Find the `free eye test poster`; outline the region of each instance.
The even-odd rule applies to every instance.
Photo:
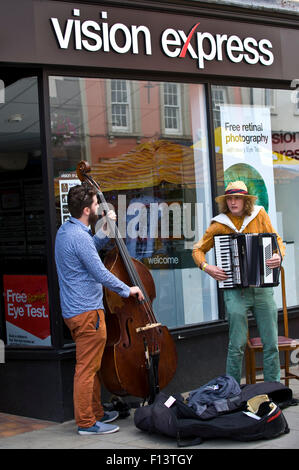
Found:
[[[43,275],[3,275],[4,299],[7,339],[7,344],[12,345],[41,346],[50,346],[51,344],[48,289],[47,276]]]
[[[244,181],[250,193],[258,197],[256,204],[263,206],[268,213],[275,229],[277,228],[273,164],[270,109],[266,107],[231,105],[220,105],[221,127],[221,139],[223,159],[224,179],[225,187],[229,181],[240,180]]]

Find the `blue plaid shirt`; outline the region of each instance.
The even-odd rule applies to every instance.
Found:
[[[99,256],[98,252],[108,241],[107,237],[101,239],[95,235],[93,237],[90,230],[76,218],[70,217],[70,219],[61,226],[57,233],[55,245],[55,257],[60,289],[60,297],[62,313],[63,317],[70,318],[86,311],[98,309],[103,309],[103,292],[102,285],[117,293],[123,297],[128,297],[130,292],[130,288],[116,277],[108,270],[105,267]]]

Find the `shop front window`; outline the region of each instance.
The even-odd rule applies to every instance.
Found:
[[[295,215],[298,211],[297,207],[299,180],[299,117],[296,113],[298,103],[293,99],[292,92],[287,90],[238,87],[220,87],[227,90],[217,102],[219,96],[216,91],[218,87],[214,86],[213,91],[213,110],[218,110],[214,115],[215,139],[217,174],[217,190],[219,194],[223,191],[223,187],[231,180],[243,180],[247,185],[250,191],[258,197],[257,204],[264,206],[270,217],[273,225],[283,239],[286,247],[286,252],[283,264],[285,270],[287,306],[291,307],[299,304],[299,220]],[[281,286],[274,288],[277,305],[282,307]]]
[[[42,172],[38,94],[38,80],[36,76],[28,76],[28,72],[18,68],[11,69],[2,67],[0,85],[0,119],[1,123],[0,136],[0,284],[1,288],[0,309],[0,338],[4,340],[8,346],[33,347],[51,346],[49,301],[47,271],[45,213],[45,205]]]
[[[89,161],[93,178],[99,183],[107,201],[114,209],[117,215],[120,232],[131,256],[145,264],[152,274],[156,288],[156,297],[153,303],[154,312],[159,321],[171,328],[197,324],[218,318],[217,292],[215,284],[195,266],[192,256],[192,246],[203,235],[203,228],[211,217],[211,193],[204,89],[203,85],[141,81],[94,79],[52,76],[50,80],[50,90],[55,90],[50,97],[52,130],[52,150],[54,170],[57,219],[57,228],[69,218],[66,195],[71,185],[77,184],[76,167],[80,160]]]

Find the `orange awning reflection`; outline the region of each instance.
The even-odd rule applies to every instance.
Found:
[[[142,143],[133,150],[125,154],[112,158],[102,159],[98,164],[92,164],[92,174],[94,179],[100,183],[102,191],[121,190],[158,186],[162,181],[192,187],[195,183],[194,160],[194,153],[192,148],[164,140],[156,140],[158,141]]]
[[[207,151],[205,142],[203,146],[201,140],[189,147],[176,143],[165,140],[157,140],[155,141],[142,143],[127,153],[111,158],[103,158],[97,163],[92,163],[91,168],[91,173],[94,180],[98,182],[101,187],[102,191],[123,190],[137,189],[157,186],[163,181],[168,183],[193,188],[196,184],[203,184],[204,173],[200,167],[202,163],[201,158],[197,158],[197,169],[195,177],[194,154],[195,151]],[[223,185],[223,163],[221,137],[221,126],[215,129],[215,142],[217,183]],[[298,176],[286,168],[279,168],[279,177],[292,178]],[[274,169],[278,170],[278,162],[283,156],[273,151],[274,161]],[[59,191],[58,178],[55,181],[55,195],[59,196]]]

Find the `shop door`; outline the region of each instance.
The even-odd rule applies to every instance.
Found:
[[[0,272],[1,292],[0,317],[1,339],[10,345],[14,344],[28,346],[48,344],[50,339],[48,326],[49,322],[47,309],[48,295],[46,271],[44,199],[43,194],[38,96],[38,78],[33,72],[27,73],[18,69],[2,69],[0,75],[0,239]]]

